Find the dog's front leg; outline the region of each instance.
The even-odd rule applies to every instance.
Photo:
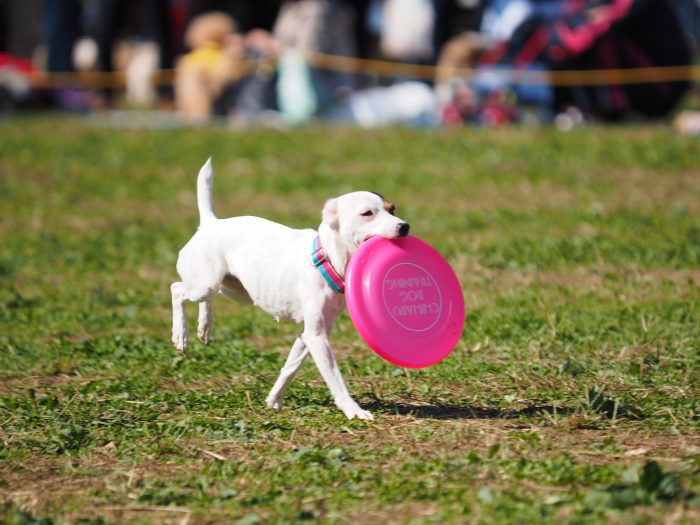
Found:
[[[308,332],[306,328],[302,336],[322,376],[330,390],[336,404],[350,420],[355,417],[365,420],[372,420],[374,419],[371,413],[362,409],[351,396],[346,386],[331,349],[327,333],[320,333]]]
[[[277,410],[281,410],[285,393],[289,385],[309,352],[309,349],[304,342],[301,336],[295,340],[284,367],[281,370],[280,374],[269,394],[266,401],[267,407]]]

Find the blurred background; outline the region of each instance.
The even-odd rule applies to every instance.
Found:
[[[0,0],[0,115],[19,112],[58,111],[146,116],[151,125],[199,124],[218,121],[235,127],[258,126],[284,127],[315,121],[370,127],[397,124],[426,127],[552,123],[564,131],[589,122],[670,119],[681,133],[700,134],[697,57],[700,40],[700,0],[255,0],[141,0]]]

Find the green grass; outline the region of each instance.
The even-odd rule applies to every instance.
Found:
[[[0,121],[0,523],[282,523],[312,521],[327,523],[619,523],[698,522],[700,511],[700,143],[662,128],[592,128],[566,134],[522,129],[425,133],[400,129],[368,132],[337,129],[232,132],[221,129],[117,131],[75,120],[40,118]],[[468,313],[465,332],[455,351],[436,367],[406,371],[384,362],[365,347],[346,314],[339,319],[333,339],[340,365],[356,400],[375,413],[375,423],[348,422],[336,408],[312,363],[307,363],[291,386],[283,412],[268,411],[263,403],[299,327],[275,322],[260,310],[219,299],[214,303],[214,338],[208,347],[194,342],[187,360],[170,348],[170,290],[177,253],[196,228],[195,177],[207,156],[214,155],[218,215],[258,214],[295,227],[317,227],[324,199],[354,189],[369,189],[387,195],[418,235],[446,254],[463,284]],[[191,324],[196,306],[188,305]]]

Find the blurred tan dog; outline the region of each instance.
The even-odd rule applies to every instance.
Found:
[[[240,78],[240,70],[239,65],[244,56],[243,37],[237,33],[237,23],[229,16],[222,12],[210,12],[197,17],[190,23],[185,36],[185,42],[193,50],[182,57],[176,67],[175,84],[175,97],[177,109],[184,120],[191,122],[207,122],[211,117],[213,103],[222,92],[226,85]]]

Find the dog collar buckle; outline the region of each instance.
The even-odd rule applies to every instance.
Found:
[[[321,243],[320,236],[317,235],[313,242],[313,250],[311,254],[311,264],[318,269],[324,279],[336,293],[344,293],[345,289],[344,281],[343,280],[333,267],[328,259],[327,254]]]
[[[327,255],[324,248],[322,246],[318,246],[311,254],[311,263],[315,268],[322,264],[328,261]],[[315,245],[317,244],[315,241]]]

